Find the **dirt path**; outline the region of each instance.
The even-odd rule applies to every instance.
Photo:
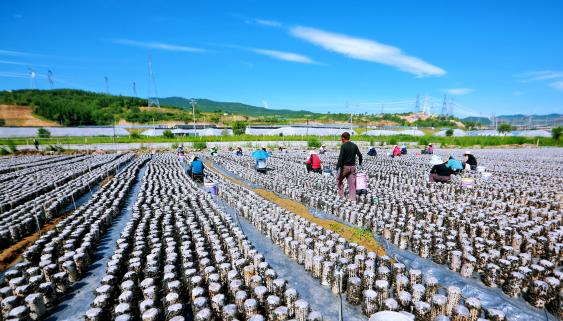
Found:
[[[212,163],[207,162],[206,166],[214,171],[226,179],[236,184],[252,190],[259,195],[285,209],[340,235],[350,242],[353,242],[363,246],[369,251],[374,251],[380,256],[386,255],[386,254],[382,246],[375,241],[370,231],[358,228],[351,227],[339,222],[331,220],[316,217],[311,213],[307,207],[300,203],[291,199],[283,198],[272,192],[262,188],[254,188],[242,181],[223,174],[221,171],[214,167]]]
[[[21,260],[21,254],[30,246],[36,241],[38,240],[41,235],[52,229],[56,227],[57,224],[73,212],[74,211],[70,211],[65,214],[59,217],[44,225],[41,230],[21,240],[15,244],[4,250],[0,254],[0,272],[4,271],[16,264]]]

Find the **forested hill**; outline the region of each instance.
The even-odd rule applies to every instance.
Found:
[[[57,89],[55,90],[26,90],[0,91],[0,104],[30,106],[35,114],[49,120],[53,120],[64,126],[110,125],[113,120],[123,119],[130,122],[145,123],[154,121],[166,121],[170,120],[185,121],[191,121],[191,111],[179,112],[179,110],[191,109],[190,100],[180,97],[160,98],[160,106],[174,108],[156,111],[143,110],[139,107],[147,106],[147,100],[135,97],[117,96],[72,89]],[[197,99],[196,116],[203,112],[214,113],[218,115],[225,113],[251,117],[256,116],[268,117],[275,116],[282,118],[296,118],[315,114],[304,111],[282,110],[269,109],[233,102],[218,102],[206,99]]]
[[[118,115],[126,118],[133,117],[134,119],[136,113],[140,113],[139,107],[148,105],[146,99],[122,96],[116,96],[90,92],[80,90],[60,89],[54,90],[28,90],[0,91],[0,104],[17,105],[28,106],[33,108],[35,114],[50,120],[56,121],[62,125],[68,126],[91,125],[98,125],[111,124],[114,117]]]
[[[225,113],[248,116],[269,116],[292,117],[302,117],[305,115],[313,115],[313,113],[301,110],[299,111],[284,109],[268,109],[263,107],[259,107],[236,102],[219,102],[206,99],[197,99],[196,108],[203,112],[212,112]],[[159,100],[162,105],[171,106],[182,108],[191,108],[191,101],[192,100],[180,97],[170,97],[166,98],[159,98]]]

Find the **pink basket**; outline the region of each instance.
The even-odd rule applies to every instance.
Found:
[[[363,173],[357,173],[356,176],[356,190],[360,190],[364,189],[367,190],[368,188],[368,178],[367,174]]]

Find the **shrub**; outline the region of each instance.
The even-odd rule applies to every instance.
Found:
[[[40,138],[50,138],[51,134],[50,131],[42,127],[37,130],[37,136]]]
[[[174,142],[171,146],[172,149],[175,150],[179,147],[179,144],[175,143]]]
[[[388,144],[393,145],[397,145],[398,141],[397,138],[393,137],[391,137],[388,142]]]
[[[316,137],[310,137],[307,142],[307,146],[311,148],[319,148],[321,145],[321,141]]]
[[[559,140],[561,136],[562,130],[563,132],[563,127],[561,126],[553,128],[551,132],[552,136],[552,137],[555,141],[559,141]]]
[[[245,134],[247,123],[243,121],[236,121],[232,123],[232,128],[234,136],[235,135],[241,135]]]
[[[174,135],[171,130],[165,130],[163,133],[163,137],[166,138],[174,138]]]
[[[192,147],[197,150],[202,150],[206,148],[207,148],[207,146],[206,142],[200,141],[196,141],[198,142],[193,142]]]
[[[0,146],[0,155],[9,155],[10,153],[10,152],[6,147]]]
[[[0,127],[1,127],[5,126],[6,122],[5,123],[5,119],[0,119]]]
[[[453,136],[454,132],[455,131],[451,128],[450,127],[447,131],[446,129],[445,135],[449,137]]]
[[[141,136],[138,132],[134,132],[130,134],[130,138],[135,139],[140,139],[141,137]]]
[[[498,132],[501,133],[507,133],[512,131],[513,129],[513,127],[508,123],[501,123],[498,127]]]

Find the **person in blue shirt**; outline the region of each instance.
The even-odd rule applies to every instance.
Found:
[[[204,177],[204,171],[205,167],[202,161],[196,156],[194,156],[191,163],[190,170],[190,175],[193,180],[198,183],[203,183]]]
[[[367,153],[368,156],[377,156],[377,152],[374,146],[371,146],[368,152]]]
[[[462,171],[463,170],[463,166],[461,162],[453,157],[454,156],[450,156],[447,162],[446,166],[456,173],[458,173]]]

